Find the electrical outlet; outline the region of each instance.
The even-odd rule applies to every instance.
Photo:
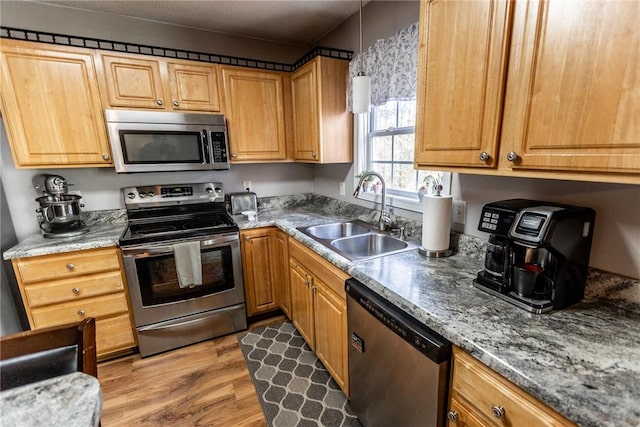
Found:
[[[453,209],[452,222],[460,224],[465,224],[466,220],[466,201],[458,200],[453,200],[452,211]]]
[[[339,186],[339,195],[344,196],[345,196],[345,182],[341,182]]]
[[[252,181],[250,180],[244,180],[243,183],[243,190],[246,191],[252,191]]]

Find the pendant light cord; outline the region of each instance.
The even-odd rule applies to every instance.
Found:
[[[359,39],[360,61],[360,71],[357,76],[365,75],[364,71],[363,60],[363,39],[362,18],[362,6],[363,0],[360,0],[359,17]]]

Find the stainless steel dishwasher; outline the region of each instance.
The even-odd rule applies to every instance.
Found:
[[[348,279],[345,284],[347,297],[349,348],[350,400],[351,408],[365,427],[387,426],[420,427],[444,426],[446,417],[446,403],[451,345],[447,340],[385,300],[354,279]]]

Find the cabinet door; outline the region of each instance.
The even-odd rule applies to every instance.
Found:
[[[320,161],[320,144],[319,125],[317,67],[316,61],[311,61],[303,66],[294,73],[291,78],[292,96],[292,108],[294,136],[294,145],[295,149],[294,156],[296,160]]]
[[[640,168],[640,40],[638,26],[640,19],[640,1],[586,1],[550,0],[542,2],[516,2],[503,131],[504,161],[513,169],[542,169],[564,171],[634,173],[638,183]],[[505,161],[509,152],[515,153],[510,158],[513,162]]]
[[[243,268],[247,311],[247,315],[249,316],[273,310],[277,308],[273,278],[272,267],[274,263],[272,258],[273,254],[273,229],[254,229],[241,232]]]
[[[338,297],[322,282],[316,279],[314,284],[315,336],[315,352],[341,388],[348,394],[348,362],[347,339],[347,309],[345,300]]]
[[[37,44],[3,39],[0,49],[0,91],[2,98],[2,114],[16,167],[112,166],[95,69],[91,52],[85,49]]]
[[[423,0],[421,4],[418,75],[415,163],[418,167],[427,166],[466,166],[484,168],[495,167],[498,153],[501,115],[511,19],[512,2],[507,0],[452,1],[435,0],[428,1]]]
[[[229,142],[232,161],[286,160],[286,144],[283,81],[283,75],[277,72],[251,71],[235,68],[225,67],[222,71],[224,85],[225,111],[229,133]]]
[[[289,282],[288,265],[288,236],[284,231],[276,230],[274,235],[273,246],[273,255],[272,259],[274,264],[272,267],[273,278],[276,290],[276,302],[288,318],[291,319],[291,295]]]
[[[174,110],[182,110],[216,112],[221,111],[221,106],[217,73],[218,67],[215,65],[206,65],[190,64],[179,62],[170,62],[167,64],[170,80],[171,105]]]
[[[154,109],[165,109],[165,98],[162,83],[162,78],[159,61],[154,59],[140,58],[133,56],[126,56],[107,54],[99,54],[99,58],[102,63],[104,91],[106,98],[106,104],[112,107],[120,107]]]
[[[290,260],[290,277],[291,299],[291,320],[312,350],[315,350],[314,322],[313,309],[313,295],[311,290],[313,278],[309,273],[300,266],[299,262],[292,258]]]

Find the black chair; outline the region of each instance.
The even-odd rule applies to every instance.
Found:
[[[32,330],[0,338],[0,389],[4,390],[70,373],[79,371],[97,377],[97,366],[95,328],[95,318],[88,318],[78,323],[62,326]]]

